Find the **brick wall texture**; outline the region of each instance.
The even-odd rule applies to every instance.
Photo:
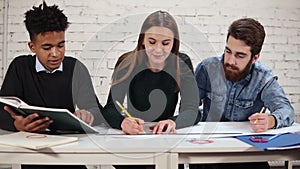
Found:
[[[300,75],[299,71],[300,63],[300,0],[294,0],[202,0],[167,0],[163,1],[159,0],[124,0],[120,1],[104,0],[47,0],[48,5],[57,4],[61,8],[68,17],[71,24],[66,33],[67,47],[66,55],[70,55],[75,57],[82,61],[88,68],[91,74],[93,80],[93,84],[100,101],[104,105],[106,101],[111,76],[116,59],[125,51],[132,50],[135,46],[140,27],[143,21],[148,14],[157,10],[164,10],[170,12],[175,18],[179,26],[181,42],[181,50],[189,55],[192,59],[194,67],[203,59],[210,56],[222,55],[224,48],[227,29],[231,22],[239,18],[246,17],[251,17],[260,21],[265,28],[267,34],[260,58],[260,61],[270,67],[279,78],[279,83],[282,85],[296,112],[300,114]],[[23,22],[24,18],[24,13],[34,5],[36,6],[42,2],[42,0],[0,0],[0,86],[2,83],[3,77],[9,64],[13,58],[21,54],[26,54],[30,52],[27,46],[27,42],[29,38]]]

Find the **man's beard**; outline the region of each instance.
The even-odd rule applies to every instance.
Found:
[[[236,82],[239,81],[245,77],[246,77],[249,72],[250,68],[252,64],[252,59],[251,59],[246,66],[245,69],[241,70],[239,70],[239,68],[233,65],[227,64],[229,63],[224,63],[224,59],[223,62],[223,67],[226,79],[232,82]],[[230,67],[232,67],[230,68],[234,70],[234,73],[233,71],[229,71],[225,68]]]

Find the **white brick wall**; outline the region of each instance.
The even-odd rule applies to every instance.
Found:
[[[168,11],[175,16],[179,26],[182,43],[181,50],[192,56],[194,67],[202,59],[211,55],[220,55],[223,51],[227,28],[233,20],[243,17],[252,17],[259,20],[265,27],[267,35],[261,56],[261,61],[274,70],[274,74],[278,75],[279,81],[293,105],[297,113],[300,113],[300,77],[299,73],[300,61],[300,1],[298,0],[224,0],[167,0],[163,1],[159,0],[124,0],[120,1],[102,0],[47,0],[47,3],[51,5],[54,3],[60,6],[68,17],[71,24],[66,34],[67,42],[67,55],[72,55],[78,58],[86,64],[93,78],[93,82],[101,103],[105,104],[110,79],[115,62],[121,53],[133,49],[137,38],[137,34],[144,18],[149,13],[160,9]],[[40,4],[43,0],[0,0],[0,61],[2,69],[6,65],[16,56],[29,52],[27,45],[28,36],[23,23],[24,12],[33,6]],[[6,1],[9,5],[8,12],[8,22],[4,24],[4,10],[3,6]],[[0,69],[0,82],[2,82],[3,74],[6,72]],[[4,25],[8,23],[8,32],[4,32]],[[3,42],[3,36],[7,37],[7,42]],[[3,49],[7,52],[7,56],[3,56]],[[7,49],[3,48],[4,43],[7,43]],[[2,60],[9,60],[4,64]]]

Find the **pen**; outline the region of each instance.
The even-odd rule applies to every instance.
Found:
[[[115,103],[116,101],[116,103],[126,115],[131,121],[138,125],[138,124],[135,119],[131,116],[127,110],[116,100]],[[146,132],[142,129],[141,132],[144,133]]]
[[[268,138],[268,141],[270,141],[276,138],[285,134],[288,134],[289,132],[285,133],[279,133],[272,136]]]
[[[266,107],[262,107],[259,113],[260,114],[262,114],[265,108]],[[258,121],[258,118],[257,117],[254,123],[255,125]]]
[[[276,135],[269,137],[268,141],[270,141],[276,138],[282,134],[276,134]]]

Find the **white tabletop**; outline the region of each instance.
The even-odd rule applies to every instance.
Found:
[[[119,164],[123,165],[138,164],[155,164],[159,168],[163,169],[168,168],[176,169],[178,163],[209,163],[236,162],[278,160],[300,160],[300,150],[277,151],[267,152],[262,151],[243,142],[231,137],[222,138],[214,137],[214,134],[207,134],[201,135],[197,134],[198,130],[185,134],[181,131],[176,135],[143,135],[135,136],[121,135],[120,132],[115,133],[109,132],[105,128],[98,134],[87,134],[75,135],[79,138],[78,142],[42,149],[37,151],[16,147],[0,145],[0,164],[51,164],[80,165],[84,164],[89,165],[112,165]],[[190,142],[191,139],[210,140],[210,143],[200,144],[195,144]]]

